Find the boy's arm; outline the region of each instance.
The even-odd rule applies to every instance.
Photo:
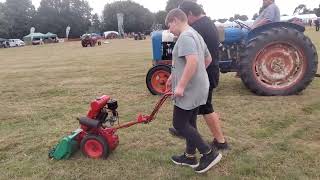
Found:
[[[213,60],[211,55],[206,45],[205,48],[205,55],[204,53],[205,59],[205,68],[206,68],[211,64]]]
[[[198,63],[197,55],[188,55],[184,57],[186,58],[186,64],[182,75],[180,80],[178,83],[174,93],[176,97],[177,96],[183,96],[184,91],[187,85],[195,73],[197,69]]]
[[[206,68],[211,64],[212,60],[212,59],[211,55],[210,55],[206,57],[205,60],[205,66]]]

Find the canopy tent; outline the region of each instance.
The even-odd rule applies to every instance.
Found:
[[[33,40],[36,39],[40,39],[38,40],[43,39],[45,39],[47,36],[45,34],[39,33],[32,33],[28,35],[23,37],[23,41],[28,45],[31,45]]]
[[[44,38],[47,36],[45,34],[39,33],[32,33],[30,34],[26,36],[25,35],[23,39],[29,39],[40,38]]]
[[[49,31],[46,35],[45,33],[46,38],[45,36],[44,42],[47,43],[57,43],[58,41],[57,35],[50,32]]]
[[[39,33],[32,33],[28,35],[23,37],[24,42],[28,45],[31,45],[33,40],[38,40],[42,39],[45,43],[57,42],[57,35],[50,32],[49,32],[45,34]]]
[[[48,32],[48,33],[44,35],[48,38],[56,38],[57,36],[57,35],[50,32]]]

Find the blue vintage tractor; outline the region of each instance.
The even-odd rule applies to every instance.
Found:
[[[287,22],[279,22],[267,24],[251,30],[248,26],[238,21],[235,22],[240,26],[237,28],[225,28],[220,33],[220,39],[221,45],[219,51],[219,64],[221,73],[233,72],[237,72],[240,76],[245,86],[257,95],[272,96],[278,96],[293,95],[298,93],[305,89],[313,80],[317,71],[318,57],[316,49],[314,45],[308,37],[304,35],[305,28],[299,25]],[[153,55],[153,66],[149,71],[146,78],[146,84],[151,93],[155,95],[164,93],[166,81],[170,75],[171,63],[171,53],[174,46],[174,41],[169,42],[162,39],[163,33],[162,31],[152,33]]]

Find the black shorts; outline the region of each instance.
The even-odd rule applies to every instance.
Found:
[[[212,98],[213,90],[215,89],[211,88],[210,87],[207,100],[206,104],[200,106],[199,108],[198,115],[205,115],[213,113],[214,111],[212,103]]]

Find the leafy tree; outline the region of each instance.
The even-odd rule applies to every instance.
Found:
[[[293,14],[300,14],[305,8],[306,10],[306,5],[305,4],[301,4],[297,6],[294,11]]]
[[[319,3],[319,8],[315,8],[314,11],[315,14],[319,17],[320,17],[320,5]]]
[[[236,20],[246,21],[250,18],[247,17],[247,15],[243,15],[235,14],[233,18],[232,16],[229,20],[231,21],[232,19],[233,21]]]
[[[34,18],[33,22],[36,26],[36,31],[45,33],[46,32],[52,32],[58,34],[58,36],[63,37],[64,37],[65,33],[65,28],[66,28],[68,24],[67,19],[69,17],[62,17],[63,12],[66,11],[63,5],[65,3],[60,0],[42,0],[40,3],[36,17]]]
[[[239,20],[243,21],[247,21],[249,18],[248,19],[247,15],[241,15],[239,18]]]
[[[314,14],[316,14],[319,18],[320,14],[320,8],[314,8],[313,10]]]
[[[118,1],[108,4],[106,4],[103,13],[103,30],[107,30],[109,31],[111,30],[118,31],[118,28],[117,13],[123,13],[124,15],[124,31],[127,32],[140,32],[149,31],[154,21],[154,14],[150,12],[150,11],[139,4],[136,3],[131,1]]]
[[[7,19],[5,17],[5,7],[3,3],[0,3],[0,37],[3,38],[8,38],[8,31],[9,31],[8,29],[9,25]]]
[[[242,15],[236,14],[234,16],[234,20],[239,20],[241,16]]]
[[[35,14],[35,9],[31,2],[31,0],[7,0],[2,8],[5,10],[1,11],[3,13],[2,16],[4,16],[2,24],[3,23],[7,23],[7,31],[8,37],[13,38],[21,38],[26,35],[29,34],[29,31],[32,26],[31,21]]]
[[[69,37],[79,37],[84,33],[88,31],[91,24],[92,15],[91,14],[92,9],[86,0],[42,0],[39,7],[37,15],[34,21],[37,25],[39,31],[44,32],[53,32],[58,34],[58,36],[65,37],[65,30],[68,25],[71,29]]]
[[[217,21],[221,23],[225,23],[228,19],[218,19]]]
[[[155,13],[155,22],[156,24],[160,24],[164,25],[165,23],[165,19],[167,15],[167,12],[165,11],[157,11],[159,12]]]
[[[101,22],[97,13],[92,16],[91,25],[91,32],[101,32]]]
[[[301,4],[295,8],[294,13],[295,14],[307,14],[316,13],[316,11],[314,10],[308,9],[305,4]]]
[[[175,8],[179,8],[177,7],[184,1],[186,0],[168,0],[167,3],[166,7],[166,11],[168,12],[173,9]]]
[[[236,20],[235,19],[234,17],[230,17],[229,20],[230,21],[232,22]]]

